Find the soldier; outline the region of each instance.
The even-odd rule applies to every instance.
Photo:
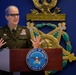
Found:
[[[35,38],[34,41],[29,39],[31,39],[31,38],[29,30],[25,27],[20,26],[18,25],[19,19],[19,11],[17,7],[15,6],[8,6],[5,11],[5,17],[7,21],[7,23],[4,27],[0,28],[0,48],[3,48],[8,47],[12,49],[19,49],[32,48],[32,47],[37,48],[39,45],[40,44],[44,41],[42,41],[40,43],[39,39],[40,41],[40,37]],[[13,73],[8,72],[10,73],[3,71],[1,71],[0,75],[4,75],[8,74],[9,75],[13,75]],[[23,75],[27,73],[25,73],[20,74]],[[33,43],[33,47],[32,45]]]

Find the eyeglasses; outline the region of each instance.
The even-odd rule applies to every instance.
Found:
[[[6,16],[13,16],[11,17],[19,16],[19,14],[9,14]]]

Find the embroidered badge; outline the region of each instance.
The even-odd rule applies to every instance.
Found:
[[[26,33],[25,29],[23,29],[20,35],[26,35]]]

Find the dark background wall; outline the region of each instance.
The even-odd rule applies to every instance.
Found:
[[[76,0],[58,0],[57,7],[60,7],[61,11],[61,13],[67,14],[66,15],[66,22],[65,20],[66,24],[66,28],[67,27],[66,31],[68,34],[69,35],[72,47],[72,51],[75,55],[76,57],[76,35],[75,34],[76,30],[75,26],[76,28],[76,18],[75,20],[76,16]],[[19,24],[23,26],[25,26],[27,21],[26,18],[26,14],[31,12],[30,11],[30,10],[35,8],[33,4],[32,0],[0,0],[0,27],[4,26],[7,22],[5,18],[5,11],[6,7],[10,5],[14,5],[18,7],[20,11],[20,20]],[[69,63],[65,66],[67,67],[64,67],[62,71],[56,73],[53,75],[76,75],[76,61],[74,61],[71,63],[67,62]],[[49,31],[46,27],[44,31],[45,32],[49,32],[50,30]],[[43,23],[42,21],[41,23]]]

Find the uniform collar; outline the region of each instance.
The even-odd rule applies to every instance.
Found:
[[[17,25],[13,28],[9,27],[11,26],[9,24],[8,26],[11,32],[13,29],[16,30],[18,25]]]
[[[3,27],[4,33],[8,35],[10,37],[14,39],[15,39],[23,32],[21,31],[25,28],[20,27],[22,26],[17,25],[16,30],[16,35],[17,36],[13,37],[9,27],[7,26],[9,25],[7,25]]]

